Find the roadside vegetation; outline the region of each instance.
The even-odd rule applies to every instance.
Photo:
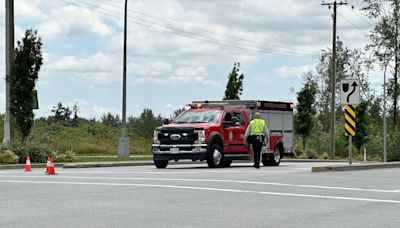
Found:
[[[17,140],[13,141],[9,149],[0,152],[0,163],[24,163],[27,155],[29,154],[32,162],[46,162],[48,156],[54,156],[57,162],[106,161],[116,161],[120,159],[110,157],[96,158],[85,158],[79,156],[113,156],[117,155],[118,141],[121,134],[120,125],[121,121],[119,116],[110,113],[104,114],[100,120],[92,119],[89,120],[78,116],[78,112],[73,112],[74,107],[77,109],[77,104],[71,108],[60,103],[53,108],[53,115],[46,118],[40,118],[35,120],[30,134],[23,141],[21,136],[16,135]],[[130,141],[130,155],[151,155],[151,146],[154,128],[162,124],[162,120],[161,116],[155,116],[150,109],[144,109],[141,115],[137,117],[130,116],[128,119],[128,129]],[[0,115],[0,127],[3,126],[4,115]],[[11,153],[17,156],[17,160],[13,159],[9,159]],[[145,160],[149,158],[135,158],[135,160]],[[0,137],[3,138],[3,132],[0,130]]]
[[[352,143],[354,158],[362,161],[364,150],[366,150],[368,160],[383,161],[383,104],[384,98],[382,89],[377,90],[376,86],[371,86],[371,81],[369,75],[372,70],[381,72],[382,77],[379,81],[383,84],[383,76],[387,73],[386,89],[387,127],[387,147],[388,161],[400,161],[400,153],[399,108],[398,102],[400,93],[399,75],[400,65],[400,46],[398,42],[400,35],[399,31],[400,27],[399,18],[400,1],[394,1],[364,0],[362,9],[365,15],[377,21],[370,33],[371,42],[362,49],[351,49],[342,42],[337,46],[336,82],[336,94],[340,94],[339,82],[343,79],[359,79],[361,83],[360,87],[361,93],[361,103],[356,106],[356,134]],[[295,127],[296,131],[295,146],[298,157],[309,158],[331,158],[330,140],[331,92],[331,74],[333,68],[331,48],[322,51],[321,57],[316,69],[308,72],[303,72],[303,87],[297,94],[297,107],[295,111]],[[348,158],[348,137],[344,136],[344,126],[343,107],[340,103],[340,97],[337,96],[335,108],[336,112],[335,126],[336,138],[336,158]]]

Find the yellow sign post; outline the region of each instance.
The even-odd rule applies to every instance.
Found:
[[[345,120],[345,135],[349,137],[349,164],[352,164],[352,137],[356,135],[356,119],[355,121],[356,114],[355,105],[345,105],[345,112],[344,116]]]

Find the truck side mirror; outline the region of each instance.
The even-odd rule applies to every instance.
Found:
[[[165,118],[163,121],[163,125],[166,125],[170,123],[169,119]]]

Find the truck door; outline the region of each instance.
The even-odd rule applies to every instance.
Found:
[[[223,134],[224,148],[224,152],[230,153],[230,152],[234,151],[234,134],[235,126],[234,126],[230,124],[232,120],[233,113],[231,112],[226,112],[224,115],[223,122],[227,124],[223,124]]]
[[[247,152],[249,148],[248,147],[248,146],[244,144],[244,137],[246,129],[246,122],[244,121],[243,114],[240,112],[233,112],[234,127],[233,131],[234,131],[233,139],[233,143],[235,146],[235,152]]]

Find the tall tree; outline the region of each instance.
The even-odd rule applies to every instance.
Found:
[[[378,20],[374,28],[371,32],[370,37],[372,43],[366,46],[372,53],[374,58],[373,61],[383,64],[387,64],[390,60],[394,59],[394,69],[393,78],[389,80],[388,94],[392,102],[392,106],[393,130],[396,130],[398,122],[398,109],[399,89],[400,87],[398,78],[400,63],[400,41],[399,43],[400,36],[399,31],[400,27],[399,17],[400,19],[400,0],[364,0],[364,7],[362,8],[367,14],[371,18]]]
[[[60,101],[59,103],[51,109],[51,111],[54,115],[49,117],[49,120],[55,122],[61,123],[65,125],[69,125],[71,118],[72,111],[68,106],[64,106]]]
[[[312,120],[316,113],[315,106],[314,108],[315,97],[317,90],[317,86],[315,82],[311,78],[311,73],[308,73],[308,78],[306,74],[305,84],[301,90],[297,94],[297,99],[298,101],[296,109],[297,109],[297,113],[295,115],[295,126],[296,134],[298,134],[302,137],[303,145],[303,151],[306,147],[306,141],[311,132],[312,128]]]
[[[29,30],[25,31],[25,35],[22,40],[17,42],[17,46],[14,52],[14,61],[12,66],[9,81],[10,79],[10,87],[11,111],[15,117],[17,129],[21,132],[23,141],[28,136],[32,127],[34,118],[33,107],[33,90],[36,84],[41,66],[43,63],[42,53],[41,49],[42,45],[41,38],[37,35],[37,31]]]
[[[370,117],[368,114],[368,106],[369,106],[368,102],[364,101],[362,101],[356,108],[356,134],[354,138],[354,142],[356,146],[356,148],[360,151],[365,142],[366,142],[368,134],[367,129],[368,124],[369,126],[370,121]]]
[[[235,62],[232,70],[228,77],[228,81],[225,92],[225,96],[224,96],[223,100],[230,100],[228,99],[240,100],[240,95],[242,94],[243,88],[243,81],[244,77],[243,73],[239,75],[240,71],[240,64],[239,62]]]
[[[145,108],[139,117],[129,117],[128,120],[128,128],[131,129],[137,134],[145,138],[149,139],[153,137],[153,132],[155,128],[162,125],[162,119],[161,115],[155,116],[152,110],[147,108]]]
[[[103,114],[101,118],[102,123],[109,126],[115,127],[119,127],[121,123],[121,122],[120,118],[118,114],[113,115],[111,112],[106,113],[108,114]]]
[[[339,84],[340,80],[350,78],[359,79],[361,83],[361,97],[367,100],[372,96],[372,92],[369,87],[368,76],[366,72],[369,68],[364,60],[364,53],[357,49],[349,49],[346,47],[340,47],[339,45],[337,52],[337,73],[336,77],[337,85]],[[330,73],[332,65],[331,62],[331,50],[322,50],[321,58],[317,68],[317,72],[314,76],[314,80],[317,84],[317,94],[316,98],[318,118],[322,125],[324,132],[328,132],[330,125],[330,117],[331,109],[330,111],[331,93],[331,80]],[[340,103],[340,90],[339,86],[336,86],[336,104],[335,109],[337,114],[336,116],[336,120],[342,119],[342,111]]]

